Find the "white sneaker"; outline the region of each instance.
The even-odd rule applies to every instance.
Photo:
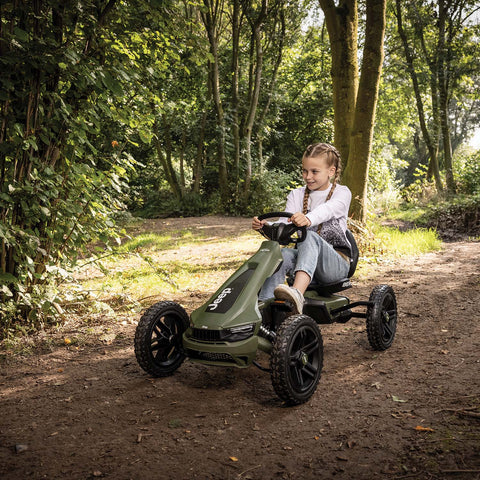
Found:
[[[303,310],[304,297],[298,289],[282,284],[276,287],[274,291],[274,295],[276,299],[281,300],[286,300],[292,303],[294,309],[294,313],[301,314]]]

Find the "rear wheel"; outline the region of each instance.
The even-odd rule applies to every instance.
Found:
[[[270,361],[272,384],[277,395],[290,405],[297,405],[308,401],[315,391],[320,378],[323,365],[323,342],[321,333],[315,321],[306,315],[294,315],[285,319],[276,332],[276,339],[274,343]]]
[[[136,358],[140,366],[148,373],[156,377],[170,376],[182,364],[185,358],[182,348],[182,336],[189,324],[188,314],[178,303],[164,301],[153,305],[142,316],[136,329],[134,345]]]
[[[391,287],[387,285],[378,285],[373,289],[369,300],[374,305],[367,308],[367,317],[366,322],[368,339],[371,346],[374,350],[385,350],[391,346],[395,336],[397,324],[397,304],[395,294]]]

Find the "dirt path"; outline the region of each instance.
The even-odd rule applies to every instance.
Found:
[[[448,243],[441,252],[377,267],[375,276],[358,283],[348,294],[352,300],[367,298],[375,283],[389,283],[396,291],[400,313],[397,337],[390,350],[379,354],[369,349],[363,319],[354,319],[345,325],[322,326],[325,348],[324,371],[317,392],[306,405],[286,409],[273,393],[269,375],[252,367],[245,370],[210,368],[186,362],[172,378],[151,379],[136,365],[132,345],[134,325],[117,325],[111,337],[74,347],[53,342],[49,353],[10,358],[0,365],[0,479],[87,479],[91,478],[134,479],[422,479],[480,479],[480,243]],[[244,218],[237,226],[245,227]]]

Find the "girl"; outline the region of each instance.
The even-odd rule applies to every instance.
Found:
[[[308,146],[302,158],[302,175],[306,186],[298,188],[290,192],[287,198],[285,211],[296,212],[287,220],[299,227],[305,226],[308,228],[305,240],[297,245],[296,249],[286,248],[282,249],[283,262],[277,272],[267,279],[259,294],[259,300],[265,300],[273,297],[277,299],[290,301],[294,307],[294,313],[302,313],[305,292],[314,277],[317,283],[328,284],[338,282],[347,277],[350,266],[350,245],[346,237],[347,219],[351,198],[351,193],[348,187],[337,184],[341,169],[340,153],[332,146],[325,143],[319,143]],[[253,230],[260,230],[266,222],[254,217],[252,224]],[[284,284],[286,273],[295,275],[292,288]]]

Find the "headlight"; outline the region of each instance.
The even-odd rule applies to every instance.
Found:
[[[232,342],[244,340],[252,336],[255,328],[255,324],[247,324],[249,325],[244,325],[224,330],[223,339],[227,341]]]

